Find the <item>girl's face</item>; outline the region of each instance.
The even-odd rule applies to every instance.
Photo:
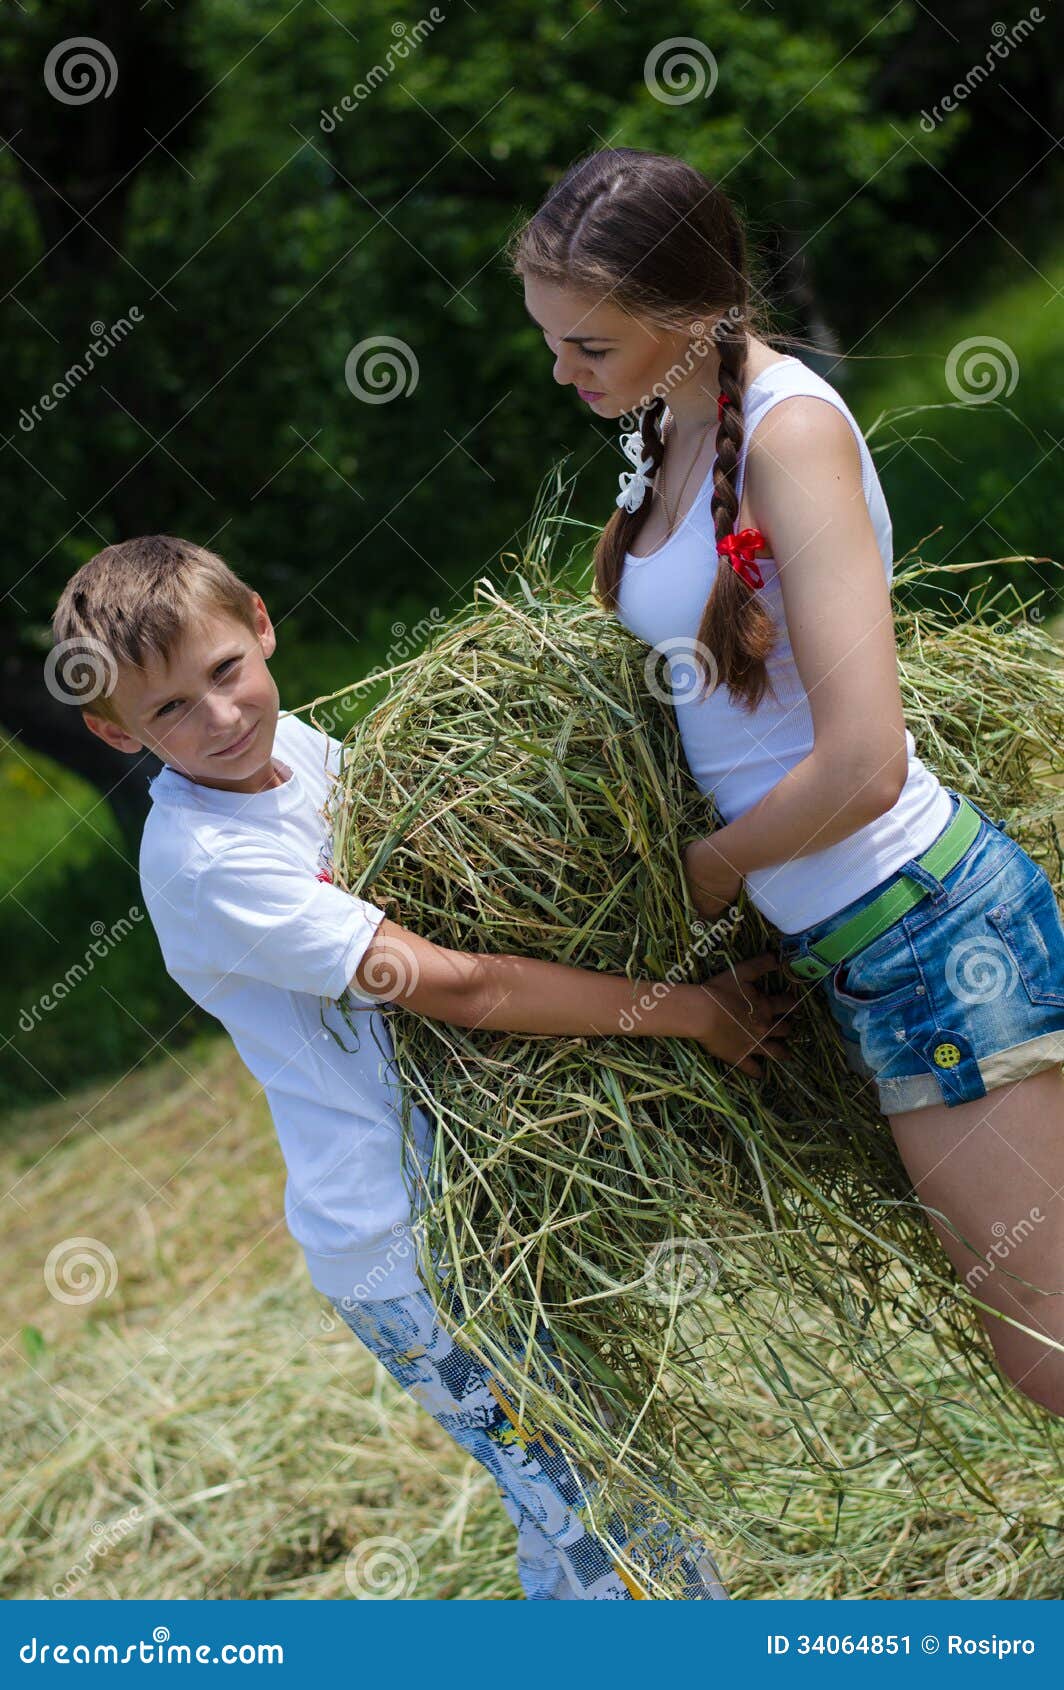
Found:
[[[659,391],[666,399],[700,370],[707,351],[708,325],[700,319],[687,329],[667,330],[629,312],[606,296],[595,298],[527,276],[524,281],[525,307],[540,330],[554,358],[553,378],[561,385],[572,385],[596,416],[614,419],[648,403]]]

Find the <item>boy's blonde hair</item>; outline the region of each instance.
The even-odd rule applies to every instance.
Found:
[[[67,697],[99,717],[119,722],[110,698],[120,665],[142,668],[149,655],[168,661],[191,624],[203,613],[228,616],[255,633],[252,592],[221,557],[189,541],[167,535],[142,536],[104,548],[85,563],[66,584],[52,618],[53,645],[62,651],[63,666],[68,676],[79,670],[85,678],[86,696],[67,690]]]

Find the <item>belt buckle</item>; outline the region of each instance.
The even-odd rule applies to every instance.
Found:
[[[830,973],[835,965],[826,961],[811,953],[803,957],[798,957],[787,965],[800,979],[818,980]]]

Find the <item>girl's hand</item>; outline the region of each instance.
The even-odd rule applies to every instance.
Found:
[[[789,1030],[786,1018],[798,1003],[797,993],[791,991],[775,994],[762,993],[753,983],[761,976],[779,969],[779,960],[770,952],[764,952],[716,975],[699,989],[709,1000],[709,1026],[699,1040],[711,1054],[758,1079],[762,1071],[756,1056],[782,1058],[786,1056]]]
[[[683,866],[692,901],[701,915],[711,919],[716,918],[737,901],[743,884],[743,877],[730,867],[713,847],[711,838],[700,838],[687,845],[683,853]]]

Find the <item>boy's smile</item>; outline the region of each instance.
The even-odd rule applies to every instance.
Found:
[[[283,783],[271,757],[278,715],[278,691],[266,663],[276,647],[276,637],[262,598],[252,595],[256,632],[225,615],[203,615],[185,635],[168,664],[157,658],[149,659],[141,670],[121,662],[110,702],[122,726],[86,711],[85,722],[103,741],[128,754],[147,748],[178,772],[200,785],[247,793],[264,791]]]

